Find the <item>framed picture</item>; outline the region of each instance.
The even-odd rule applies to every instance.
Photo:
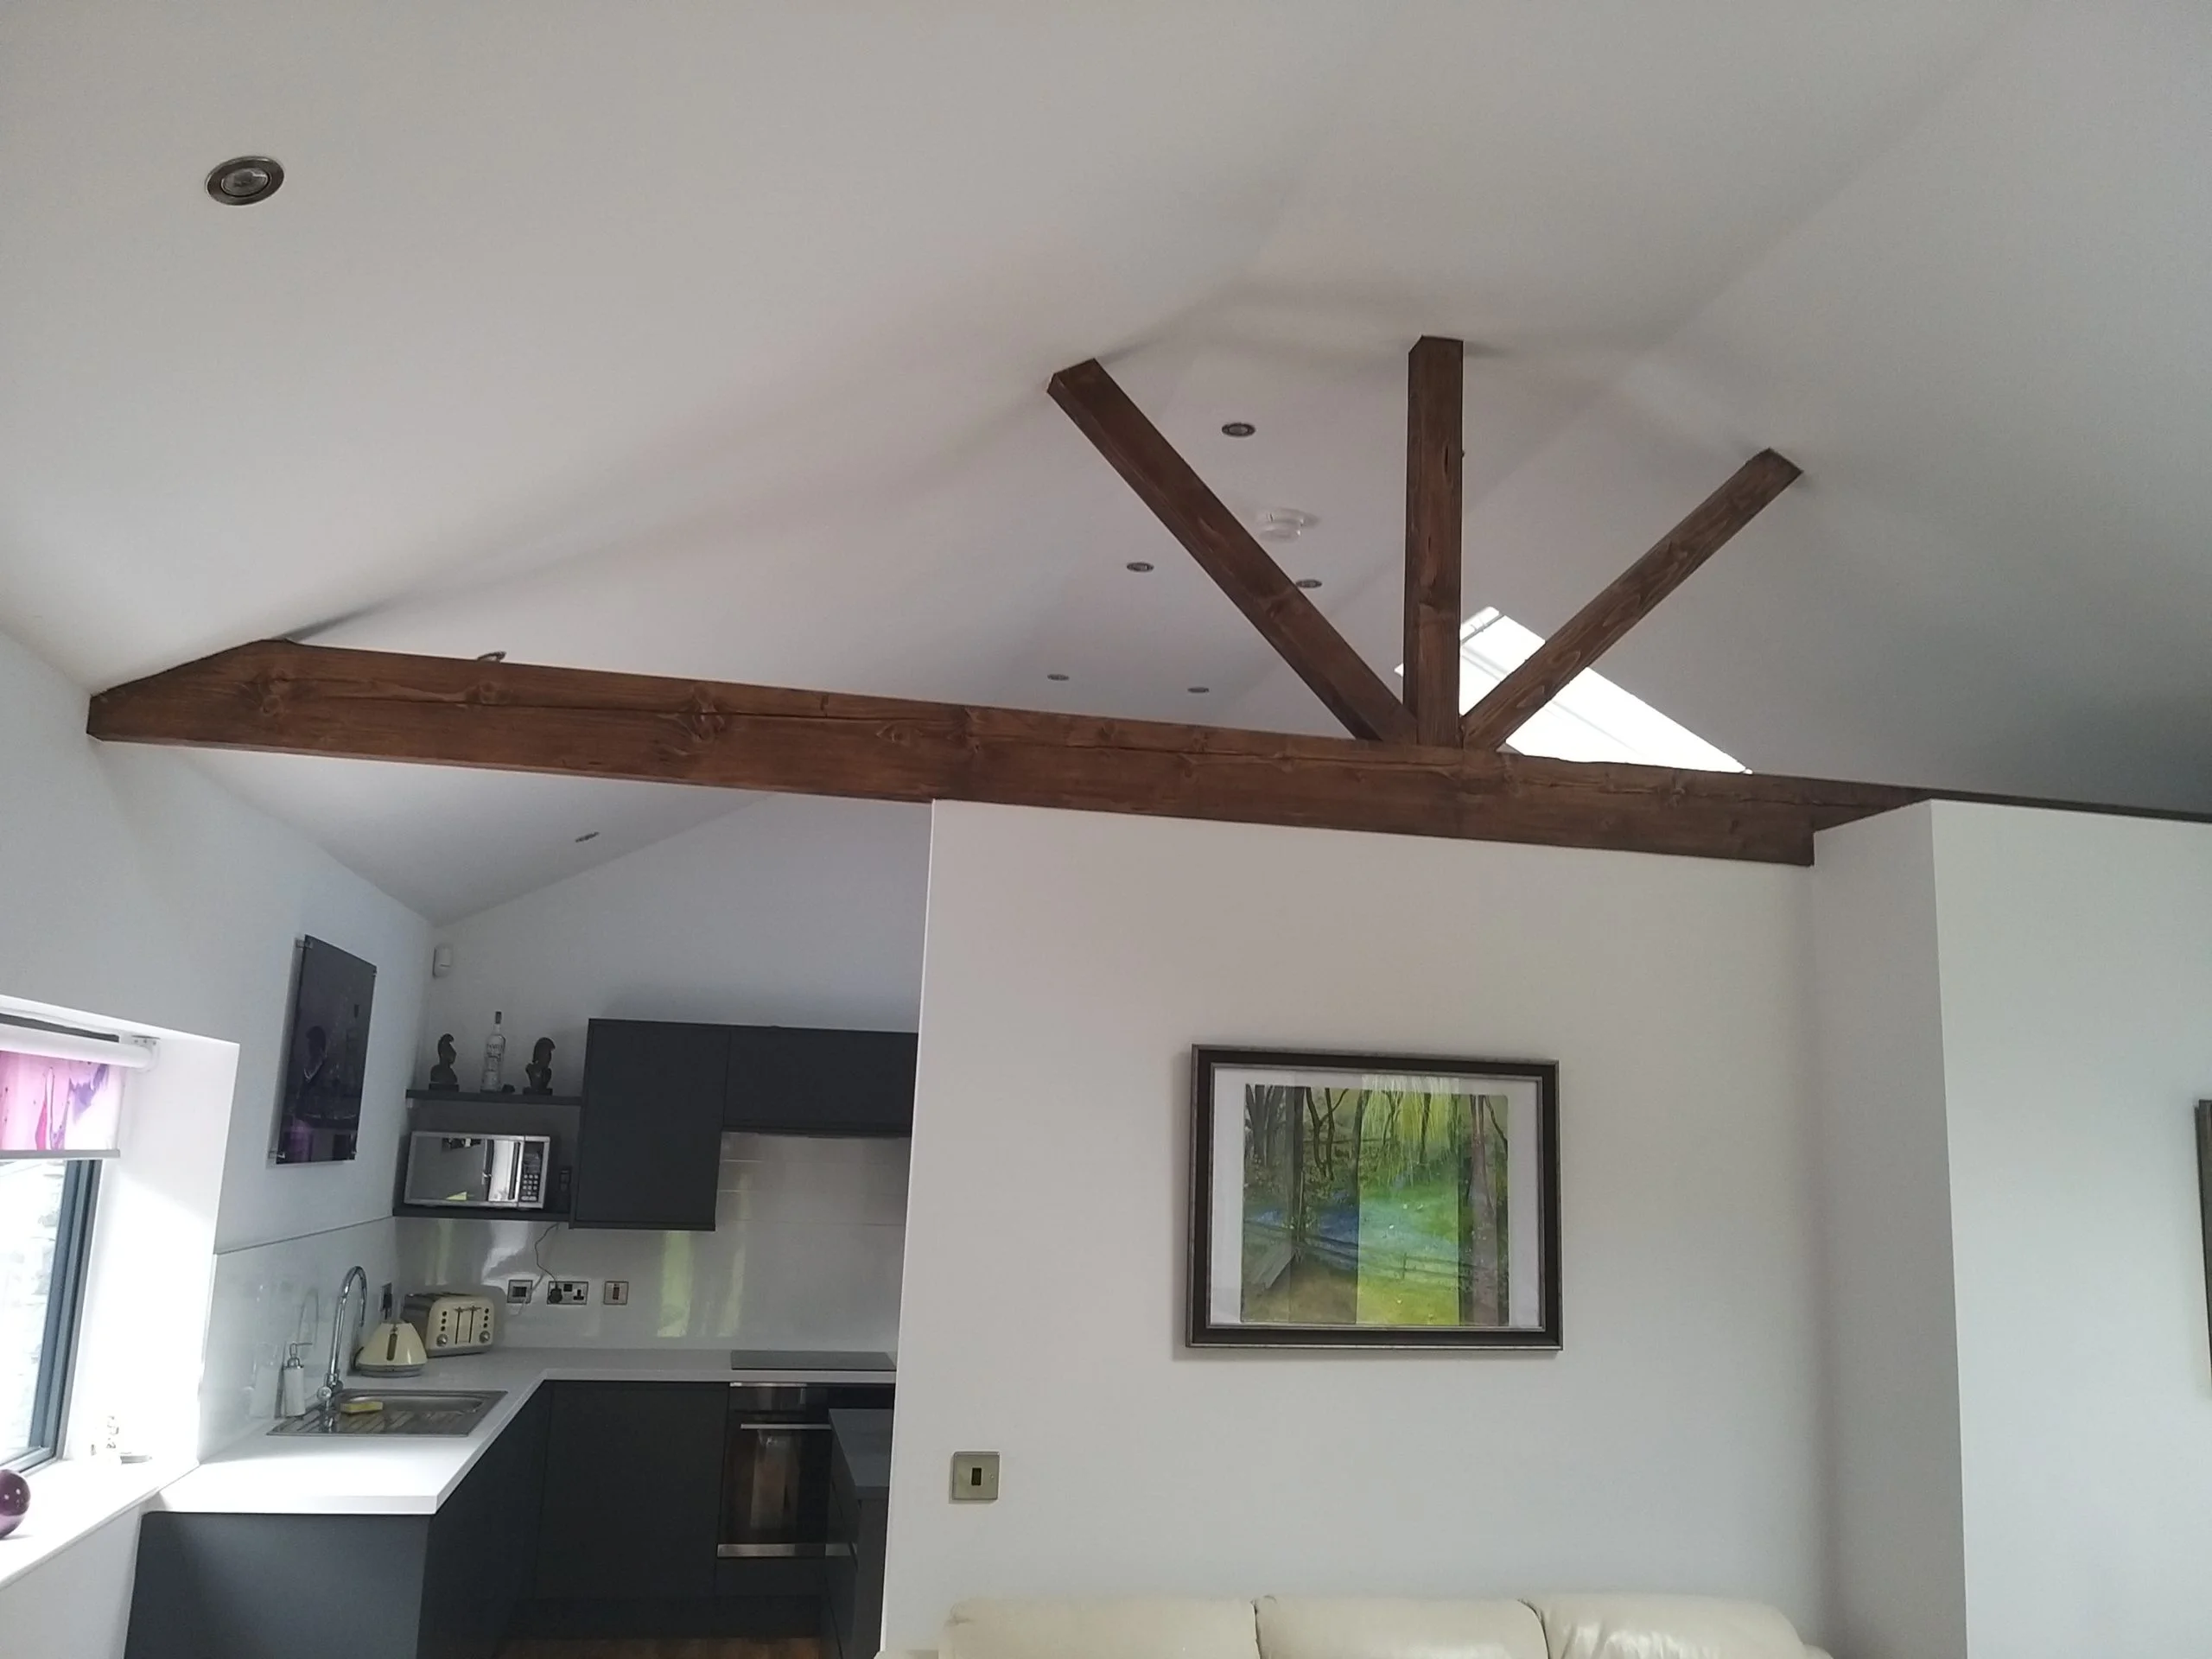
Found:
[[[2202,1226],[2208,1311],[2208,1318],[2212,1319],[2212,1101],[2202,1101],[2196,1107],[2196,1138],[2199,1164],[2201,1218]]]
[[[1556,1065],[1551,1063],[1363,1055],[1201,1046],[1192,1049],[1191,1239],[1187,1342],[1193,1346],[1445,1348],[1556,1351],[1561,1344]]]

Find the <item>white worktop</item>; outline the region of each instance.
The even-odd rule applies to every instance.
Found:
[[[251,1433],[218,1452],[163,1490],[158,1504],[173,1511],[211,1513],[422,1515],[435,1513],[541,1383],[550,1380],[700,1382],[799,1382],[887,1385],[896,1379],[890,1370],[857,1370],[822,1365],[820,1355],[795,1353],[782,1362],[766,1353],[747,1357],[764,1363],[734,1369],[729,1350],[505,1349],[478,1356],[435,1360],[420,1376],[389,1380],[392,1389],[505,1391],[467,1437],[275,1436],[263,1422]],[[354,1376],[348,1387],[364,1389],[383,1384]]]

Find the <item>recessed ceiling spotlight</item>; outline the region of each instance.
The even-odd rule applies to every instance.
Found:
[[[1261,539],[1281,542],[1294,541],[1319,521],[1313,515],[1294,508],[1280,507],[1265,509],[1255,514],[1253,522],[1253,533]]]
[[[1234,438],[1245,438],[1254,435],[1256,429],[1252,423],[1241,420],[1236,420],[1224,423],[1221,429],[1224,435]]]
[[[1139,560],[1128,562],[1124,568],[1129,571],[1141,574],[1152,572],[1155,568],[1152,563]]]
[[[1319,589],[1324,585],[1322,579],[1311,577],[1297,579],[1294,584],[1298,588],[1309,590]]]
[[[225,205],[250,205],[267,200],[281,187],[285,176],[282,165],[270,157],[250,156],[232,158],[216,166],[206,177],[206,189],[212,199]]]
[[[1207,695],[1210,691],[1210,687],[1205,685],[1192,685],[1187,688],[1188,693],[1192,695]]]
[[[1047,673],[1046,677],[1049,681],[1056,683],[1066,683],[1070,677],[1067,673],[1055,671]]]
[[[588,842],[598,837],[601,832],[595,830],[579,835],[574,838],[575,842],[579,844]]]
[[[476,660],[483,662],[497,663],[505,661],[507,654],[503,649],[478,654]]]

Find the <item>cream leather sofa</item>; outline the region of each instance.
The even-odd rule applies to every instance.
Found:
[[[1262,1598],[1259,1601],[1147,1599],[970,1600],[955,1606],[944,1628],[937,1659],[1828,1659],[1801,1641],[1783,1614],[1757,1604],[1702,1598],[1563,1594],[1524,1601]],[[882,1659],[928,1659],[925,1652],[886,1653]]]

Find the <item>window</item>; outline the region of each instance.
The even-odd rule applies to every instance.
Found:
[[[0,1160],[0,1466],[20,1467],[41,1461],[58,1449],[77,1329],[77,1313],[89,1250],[99,1161],[79,1158]]]
[[[1509,746],[1519,753],[1576,760],[1630,762],[1686,769],[1745,772],[1741,763],[1592,670],[1585,670],[1514,734]],[[1543,643],[1541,637],[1491,607],[1469,620],[1461,631],[1461,709],[1469,709]]]

